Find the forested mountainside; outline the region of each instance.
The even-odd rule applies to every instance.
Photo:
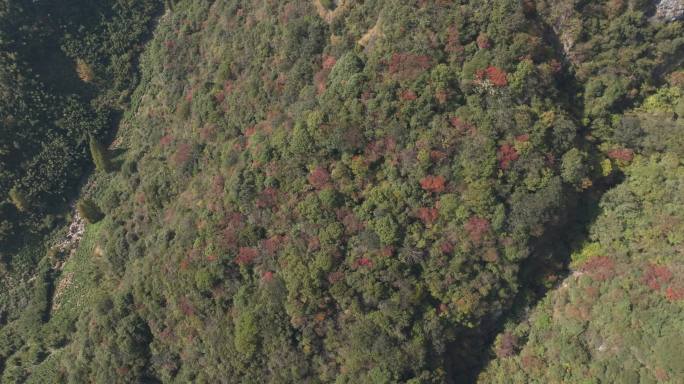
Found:
[[[127,106],[127,99],[137,83],[136,58],[142,49],[141,40],[151,32],[154,16],[162,11],[162,7],[154,1],[133,1],[119,0],[86,2],[78,0],[54,1],[43,0],[27,1],[3,0],[0,4],[0,165],[0,193],[4,201],[0,204],[0,256],[8,263],[22,263],[14,267],[23,268],[39,261],[32,258],[18,261],[12,256],[24,243],[39,241],[40,236],[64,223],[64,212],[68,198],[73,195],[84,172],[92,168],[88,151],[89,137],[94,143],[109,139],[118,114]]]
[[[410,383],[503,382],[682,382],[684,371],[676,353],[684,344],[681,328],[684,285],[676,272],[682,268],[682,133],[684,33],[677,1],[575,1],[223,0],[50,2],[6,1],[0,5],[2,169],[3,291],[0,295],[0,363],[2,382]],[[72,213],[67,202],[78,199]]]
[[[600,204],[601,214],[591,226],[590,235],[586,242],[572,257],[572,275],[550,294],[520,323],[511,322],[497,339],[493,350],[497,358],[479,380],[486,383],[608,382],[631,383],[680,383],[684,378],[684,366],[680,352],[684,346],[684,281],[681,276],[684,247],[684,168],[681,159],[684,149],[681,139],[682,122],[673,111],[674,106],[681,112],[684,104],[680,91],[670,89],[671,96],[660,98],[669,91],[662,91],[647,100],[643,108],[624,116],[617,132],[630,138],[630,146],[638,152],[624,169],[625,181],[604,194]]]

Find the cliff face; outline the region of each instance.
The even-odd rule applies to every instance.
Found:
[[[661,0],[656,7],[656,12],[655,16],[656,20],[668,22],[678,20],[684,18],[684,0]]]
[[[607,17],[612,14],[614,16],[627,10],[639,11],[648,15],[652,15],[649,20],[653,23],[669,23],[684,19],[684,0],[654,0],[650,5],[646,4],[636,5],[634,1],[628,3],[624,2],[617,6],[610,6],[605,2],[558,1],[540,0],[536,4],[536,10],[541,17],[553,30],[557,37],[563,52],[568,61],[576,66],[586,59],[587,51],[592,44],[598,44],[598,39],[590,44],[586,37],[590,35],[596,35],[596,31],[591,31],[591,27],[587,22],[591,15],[601,14]]]

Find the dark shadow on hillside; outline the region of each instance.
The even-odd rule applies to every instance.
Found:
[[[552,290],[558,286],[569,273],[569,264],[572,253],[580,249],[589,236],[588,229],[600,212],[599,202],[602,195],[613,183],[585,192],[572,201],[566,201],[567,205],[563,211],[568,214],[556,223],[548,227],[544,235],[530,245],[531,254],[521,265],[519,272],[519,283],[520,289],[507,311],[484,320],[481,325],[473,329],[463,331],[459,336],[451,354],[453,371],[450,378],[452,383],[475,383],[479,374],[486,368],[493,356],[492,350],[496,337],[504,328],[507,323],[518,323],[524,320],[531,309]]]
[[[572,254],[580,250],[589,239],[591,226],[601,213],[600,202],[603,195],[624,180],[624,174],[615,174],[609,177],[596,180],[593,187],[581,193],[569,192],[557,221],[547,226],[544,234],[530,244],[530,255],[521,263],[518,275],[519,291],[506,311],[484,320],[481,325],[471,330],[464,330],[456,340],[455,350],[451,355],[453,367],[450,377],[452,383],[476,383],[479,375],[494,357],[493,348],[497,336],[503,331],[507,323],[520,324],[541,300],[558,287],[571,272],[569,268]]]
[[[476,383],[479,375],[495,357],[492,351],[496,338],[508,323],[520,323],[538,303],[567,277],[572,254],[581,248],[589,236],[589,228],[600,213],[599,203],[603,194],[621,181],[621,176],[595,180],[593,187],[580,193],[573,190],[567,190],[555,222],[547,225],[542,236],[532,240],[529,246],[530,254],[521,264],[518,274],[519,291],[503,313],[493,314],[476,327],[462,330],[448,350],[450,367],[448,374],[448,383]],[[538,16],[534,14],[533,18],[542,32],[546,44],[554,49],[557,58],[563,65],[564,70],[557,79],[559,92],[557,100],[577,123],[579,128],[575,143],[576,147],[592,152],[598,151],[597,145],[586,141],[587,128],[579,124],[584,113],[584,105],[576,100],[577,95],[581,93],[582,87],[574,74],[573,65],[565,55],[560,41],[553,28]]]
[[[78,76],[76,69],[76,63],[66,56],[66,55],[55,42],[54,45],[47,47],[44,51],[44,56],[34,62],[34,70],[40,77],[47,88],[55,94],[64,95],[77,95],[86,100],[92,99],[97,93],[97,87],[91,84],[83,82]]]
[[[112,171],[120,171],[125,161],[126,148],[115,148],[109,151],[111,161]]]
[[[102,22],[101,17],[90,17],[95,14],[105,17],[104,13],[87,11],[92,7],[99,8],[112,6],[107,2],[86,2],[69,1],[65,2],[25,2],[25,15],[29,20],[17,20],[18,24],[39,22],[49,24],[51,33],[27,35],[25,40],[32,44],[16,47],[20,63],[28,67],[27,72],[36,75],[48,94],[64,100],[72,96],[86,105],[101,96],[112,97],[108,93],[110,84],[105,81],[84,82],[79,76],[75,60],[68,56],[63,46],[63,32],[70,26],[62,24],[67,20],[80,20],[95,25]],[[87,140],[82,154],[75,166],[69,170],[68,181],[62,193],[45,193],[35,198],[35,202],[27,212],[19,212],[14,205],[7,201],[0,204],[0,217],[6,222],[9,218],[13,226],[2,228],[12,234],[0,245],[0,267],[3,271],[2,277],[7,274],[19,279],[35,278],[40,261],[46,258],[49,236],[61,236],[61,230],[69,225],[74,205],[95,168],[87,150]],[[123,115],[122,109],[128,104],[130,95],[138,83],[131,83],[131,87],[118,99],[107,106],[108,118],[102,139],[109,143],[115,136]],[[138,43],[143,45],[150,40],[159,18],[165,10],[160,1],[158,8],[150,20],[147,31]],[[44,275],[48,300],[52,300],[54,280],[60,272],[54,271]],[[118,170],[123,162],[124,148],[111,151],[113,166]],[[5,356],[0,356],[0,375],[4,368]],[[0,311],[0,329],[7,318]],[[138,54],[132,60],[137,72],[138,64]]]

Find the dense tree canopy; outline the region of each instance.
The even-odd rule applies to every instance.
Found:
[[[14,228],[13,234],[51,230],[53,225],[41,223],[50,214],[49,223],[57,223],[50,215],[59,215],[66,200],[89,165],[87,150],[89,136],[107,138],[114,120],[114,113],[136,85],[135,56],[140,50],[138,43],[149,30],[151,19],[161,5],[154,1],[88,1],[68,0],[57,3],[52,1],[2,1],[0,7],[0,199],[10,198],[20,212],[0,217],[4,227]],[[16,245],[18,238],[7,233],[0,233],[0,245],[6,249]],[[21,204],[17,205],[17,196],[21,196]]]
[[[602,213],[592,226],[590,239],[573,257],[573,274],[542,302],[527,319],[517,326],[511,326],[498,337],[495,348],[496,360],[480,378],[482,382],[518,383],[578,382],[678,382],[684,375],[684,366],[678,352],[684,345],[684,282],[681,277],[683,229],[684,164],[679,156],[668,151],[647,156],[637,155],[625,170],[627,180],[603,196],[601,203]],[[640,117],[649,121],[650,114],[641,112]],[[681,129],[684,125],[676,118],[675,123]]]
[[[0,295],[0,363],[3,381],[55,382],[446,383],[476,380],[493,340],[496,358],[480,377],[483,383],[501,379],[561,381],[590,376],[606,381],[635,374],[660,380],[684,373],[668,353],[678,348],[676,314],[655,353],[637,355],[622,346],[642,347],[638,342],[611,339],[600,331],[610,315],[593,322],[590,313],[628,305],[615,287],[641,284],[634,298],[671,312],[681,307],[676,270],[680,237],[674,196],[680,193],[681,157],[682,23],[650,20],[653,10],[640,1],[451,1],[185,0],[169,2],[144,50],[141,42],[160,3],[115,0],[57,6],[47,1],[0,8],[1,60],[0,104],[4,167],[0,179],[7,200],[1,206],[0,236],[45,222],[66,210],[48,202],[65,198],[85,171],[94,167],[70,226],[7,255],[7,293]],[[570,267],[577,271],[535,309],[542,314],[560,298],[571,330],[551,316],[520,315],[565,272],[567,250],[585,235],[584,225],[597,214],[589,208],[607,189],[590,236]],[[59,83],[55,69],[39,65],[32,44],[41,52],[56,52],[75,83]],[[617,351],[612,361],[586,351],[597,345]],[[630,249],[649,247],[654,258],[630,259]],[[120,107],[125,110],[111,148],[106,146]],[[29,274],[17,274],[18,260],[34,260]],[[43,31],[43,41],[17,33],[27,28]],[[657,234],[644,222],[670,222]],[[610,302],[609,306],[586,302],[590,297]],[[552,343],[544,352],[532,345]],[[642,337],[657,337],[651,328]]]

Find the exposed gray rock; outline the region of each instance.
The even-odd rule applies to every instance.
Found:
[[[655,19],[658,21],[666,22],[683,19],[684,17],[684,0],[660,0],[656,7]]]

